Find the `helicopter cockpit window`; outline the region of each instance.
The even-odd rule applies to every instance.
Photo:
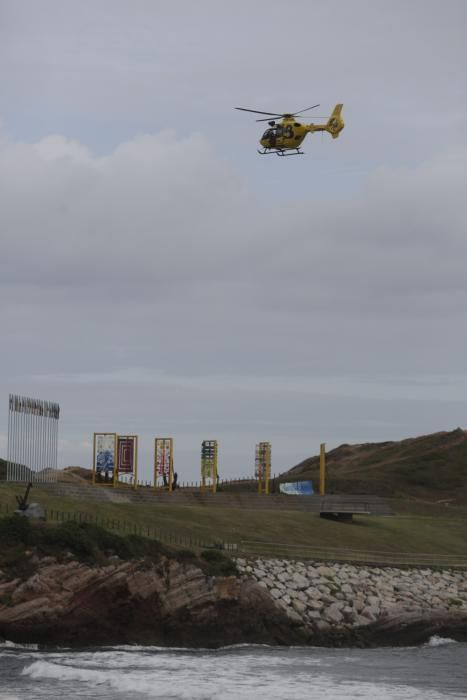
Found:
[[[283,127],[277,126],[278,127],[271,128],[266,130],[263,135],[263,138],[267,139],[269,138],[273,138],[282,137],[284,132]]]

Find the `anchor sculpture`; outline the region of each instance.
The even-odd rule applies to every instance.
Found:
[[[32,482],[29,482],[27,486],[26,491],[24,496],[17,495],[16,500],[18,505],[18,509],[21,511],[25,511],[27,510],[29,506],[28,501],[29,493],[32,486]]]
[[[28,500],[30,490],[33,484],[29,481],[24,496],[17,495],[16,500],[18,507],[15,513],[20,516],[41,520],[45,520],[46,516],[44,508],[38,503],[29,503]]]

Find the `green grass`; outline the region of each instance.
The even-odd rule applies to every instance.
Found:
[[[446,555],[467,557],[467,507],[449,507],[413,501],[399,500],[392,503],[398,515],[386,517],[356,516],[354,522],[347,524],[320,519],[317,515],[304,512],[271,510],[252,510],[231,508],[193,507],[145,503],[121,503],[82,501],[54,497],[36,487],[32,500],[40,502],[44,507],[91,514],[117,521],[155,528],[186,538],[195,537],[213,542],[219,540],[237,544],[252,553],[279,553],[278,544],[289,546],[291,555],[296,547],[319,547],[331,550],[355,550],[359,552],[377,552],[389,554],[403,562],[406,556],[424,554],[442,563]],[[14,494],[23,492],[21,488],[4,483],[0,488],[0,504],[14,506]]]
[[[70,554],[80,560],[92,565],[101,565],[109,562],[109,557],[117,557],[122,560],[137,560],[146,566],[159,563],[163,556],[184,563],[194,563],[209,576],[229,576],[238,574],[235,563],[221,552],[214,550],[202,551],[199,558],[193,551],[172,548],[154,539],[147,538],[134,534],[122,536],[94,524],[69,521],[59,525],[32,521],[27,518],[15,515],[0,518],[0,568],[9,573],[11,577],[25,579],[34,574],[39,560],[38,556],[53,556],[60,561],[66,560]]]

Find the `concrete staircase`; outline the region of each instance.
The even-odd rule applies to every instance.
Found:
[[[137,489],[72,484],[59,482],[53,483],[36,484],[34,489],[37,493],[42,490],[54,496],[83,501],[125,503],[145,503],[193,507],[206,507],[227,509],[276,510],[319,512],[331,497],[311,496],[289,496],[282,494],[272,494],[266,495],[249,492],[227,493],[219,492],[215,494],[187,489],[178,489],[171,493],[164,491],[156,491],[151,488],[141,487]],[[376,496],[353,496],[332,496],[333,507],[337,510],[363,512],[374,515],[389,515],[393,512],[384,500]]]

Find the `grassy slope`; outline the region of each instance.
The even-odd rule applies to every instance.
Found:
[[[450,432],[442,432],[396,442],[372,443],[357,445],[343,445],[327,453],[327,483],[329,491],[337,493],[369,493],[402,498],[415,497],[432,500],[452,499],[467,504],[467,432],[458,429]],[[319,479],[319,456],[308,459],[297,465],[281,476],[281,480],[300,479],[312,479],[317,483]]]
[[[93,524],[70,521],[56,525],[46,524],[12,516],[0,518],[0,568],[12,577],[28,578],[34,574],[37,569],[38,562],[32,555],[57,557],[60,561],[67,561],[70,552],[79,559],[90,564],[104,565],[109,562],[109,556],[116,555],[123,560],[144,560],[145,562],[158,563],[162,556],[197,565],[209,575],[236,575],[237,571],[234,563],[219,551],[213,550],[203,551],[199,558],[193,551],[176,549],[167,546],[156,540],[133,534],[121,536]]]
[[[399,515],[379,518],[358,517],[354,524],[343,524],[320,519],[317,515],[291,511],[257,511],[253,510],[124,503],[98,503],[99,513],[101,517],[154,527],[185,536],[197,536],[213,542],[216,538],[239,544],[244,540],[268,543],[336,548],[347,548],[368,551],[429,554],[433,556],[451,554],[467,556],[467,508],[449,508],[416,503],[409,510],[407,502],[394,502]],[[32,500],[41,502],[45,507],[68,511],[95,513],[97,503],[52,497],[36,487]],[[0,504],[14,507],[14,495],[24,489],[3,483],[0,487]],[[249,550],[260,553],[274,550],[265,545],[245,545]]]

